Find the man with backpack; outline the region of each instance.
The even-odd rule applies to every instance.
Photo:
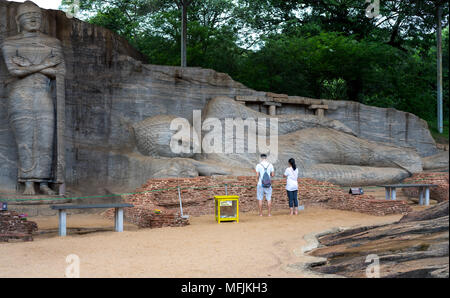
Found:
[[[272,204],[271,200],[272,190],[271,179],[274,175],[274,168],[272,164],[267,160],[267,154],[261,154],[261,161],[255,168],[257,175],[258,182],[257,187],[257,196],[259,212],[259,215],[262,216],[263,200],[265,195],[268,205],[268,216],[271,216],[271,206]]]

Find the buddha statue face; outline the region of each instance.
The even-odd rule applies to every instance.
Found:
[[[20,31],[31,32],[35,32],[40,31],[41,26],[42,22],[42,13],[39,7],[32,2],[30,0],[19,6],[18,13],[16,19],[18,26]]]
[[[19,21],[20,26],[23,31],[28,32],[35,32],[40,30],[41,25],[42,21],[42,17],[41,13],[33,12],[29,12],[31,13],[26,13],[20,16]]]

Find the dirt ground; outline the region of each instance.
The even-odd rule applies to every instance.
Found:
[[[0,277],[64,277],[67,265],[66,257],[72,253],[80,257],[80,277],[278,277],[310,277],[308,273],[290,270],[287,266],[302,261],[298,251],[306,242],[303,238],[306,234],[323,231],[335,227],[345,227],[393,222],[399,219],[401,215],[380,217],[350,212],[317,208],[307,208],[297,216],[289,216],[287,211],[275,211],[272,217],[260,217],[255,213],[240,213],[240,223],[231,222],[216,224],[212,215],[192,218],[189,226],[178,228],[142,229],[126,223],[124,233],[117,233],[112,231],[113,222],[105,219],[97,214],[68,216],[68,237],[57,237],[57,217],[41,217],[31,219],[37,222],[41,233],[33,242],[0,243]]]

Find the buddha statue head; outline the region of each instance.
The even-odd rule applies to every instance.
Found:
[[[31,1],[27,1],[19,6],[16,17],[16,21],[19,32],[25,31],[26,32],[35,32],[40,31],[41,26],[42,22],[42,13],[40,7]]]

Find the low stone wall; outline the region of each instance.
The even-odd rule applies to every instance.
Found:
[[[125,215],[125,220],[134,224],[135,224],[141,228],[150,228],[173,227],[179,227],[184,226],[189,224],[189,220],[186,218],[182,218],[179,213],[174,210],[170,210],[166,209],[161,210],[157,213],[154,208],[147,205],[138,205],[133,208],[126,208]],[[109,209],[107,212],[108,217],[113,218],[113,212]]]
[[[441,144],[437,143],[436,145],[437,149],[445,151],[449,151],[449,144]]]
[[[33,241],[32,233],[38,229],[37,224],[31,221],[22,220],[17,212],[13,211],[0,211],[0,242],[7,242],[12,240]]]
[[[256,177],[224,177],[173,178],[161,179],[151,179],[144,185],[136,190],[136,194],[124,198],[127,203],[135,204],[135,208],[126,208],[124,219],[141,227],[182,226],[188,224],[188,220],[180,218],[180,211],[178,191],[179,186],[183,205],[183,211],[184,215],[196,216],[214,214],[214,195],[225,195],[225,184],[229,195],[236,195],[240,197],[239,207],[241,212],[253,211],[257,209],[256,198]],[[330,183],[302,177],[299,181],[299,204],[307,206],[318,206],[327,208],[360,212],[374,215],[403,214],[412,210],[405,201],[392,201],[378,200],[369,195],[353,196],[348,194],[339,187]],[[273,210],[288,209],[288,201],[285,186],[285,180],[272,180],[273,190]],[[107,215],[112,217],[112,212],[108,210]],[[160,210],[162,214],[156,214],[155,210]]]
[[[420,184],[435,184],[439,186],[430,188],[430,199],[435,200],[438,202],[449,201],[449,173],[437,172],[430,172],[428,173],[421,173],[415,174],[409,178],[405,179],[403,183]],[[418,188],[402,188],[403,193],[409,197],[413,197],[418,198],[419,192]]]
[[[353,211],[378,216],[382,216],[396,214],[405,214],[412,211],[411,207],[404,201],[389,201],[376,199],[372,196],[352,196],[347,194],[347,195],[330,200],[326,206],[326,208],[344,210]]]

